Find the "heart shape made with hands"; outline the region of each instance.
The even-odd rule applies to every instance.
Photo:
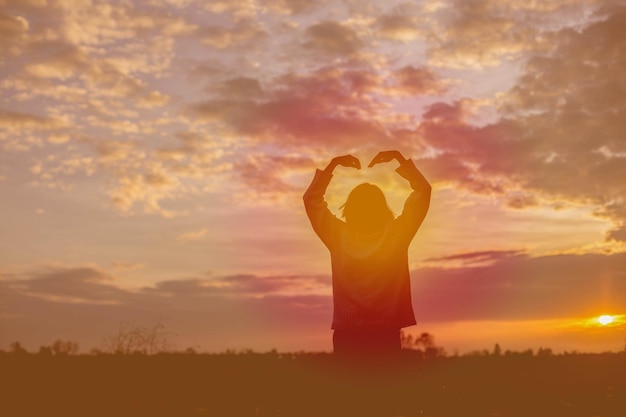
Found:
[[[371,161],[368,165],[368,168],[371,168],[380,163],[384,163],[389,162],[394,159],[401,163],[405,161],[405,159],[399,151],[393,150],[388,151],[383,151],[378,153]],[[359,159],[352,155],[345,155],[334,158],[335,165],[339,165],[358,169],[362,168]]]

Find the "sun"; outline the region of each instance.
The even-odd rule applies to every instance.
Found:
[[[605,326],[614,322],[615,318],[613,316],[607,315],[603,315],[599,317],[598,316],[597,320],[601,325]]]

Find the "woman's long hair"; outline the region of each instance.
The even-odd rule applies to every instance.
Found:
[[[387,204],[385,196],[381,189],[375,185],[368,183],[362,183],[354,188],[350,193],[344,205],[341,207],[343,216],[349,228],[354,231],[360,233],[373,233],[381,231],[386,226],[394,219],[394,215]]]

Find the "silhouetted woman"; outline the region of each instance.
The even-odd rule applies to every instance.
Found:
[[[396,219],[387,205],[384,194],[377,186],[366,183],[360,184],[351,191],[343,207],[343,222],[330,212],[324,199],[324,195],[334,170],[338,165],[360,169],[360,161],[352,155],[339,156],[333,159],[323,171],[318,169],[304,196],[306,212],[314,230],[329,250],[331,255],[334,310],[332,328],[334,353],[347,357],[374,354],[392,354],[400,351],[400,329],[416,323],[411,301],[408,250],[410,243],[424,219],[429,207],[431,186],[411,160],[404,158],[399,151],[384,151],[377,154],[368,167],[396,159],[401,164],[395,171],[409,181],[413,191],[406,200],[402,213]]]

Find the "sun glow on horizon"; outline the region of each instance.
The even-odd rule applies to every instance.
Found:
[[[589,329],[596,328],[609,328],[626,329],[626,314],[600,314],[602,315],[595,316],[580,320],[576,320],[571,323],[571,326],[581,328],[585,328]]]
[[[605,326],[614,322],[615,321],[615,317],[610,315],[602,315],[597,318],[597,322],[604,326]]]
[[[598,316],[591,318],[586,321],[588,327],[598,327],[615,328],[613,327],[622,328],[626,328],[626,315],[622,314],[603,314]]]

